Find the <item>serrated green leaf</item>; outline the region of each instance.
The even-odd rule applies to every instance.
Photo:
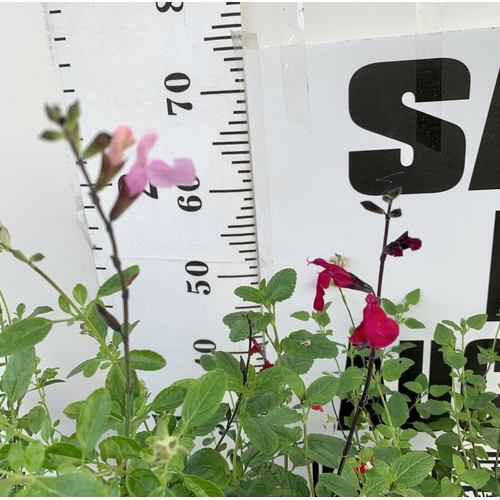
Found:
[[[161,484],[155,474],[151,470],[143,468],[136,468],[131,471],[127,471],[126,484],[127,489],[130,496],[143,497],[147,497],[161,485]]]
[[[297,274],[295,270],[290,268],[286,268],[276,273],[269,281],[267,288],[267,296],[271,302],[281,302],[291,297],[294,292],[297,280]]]
[[[259,415],[274,409],[283,402],[283,398],[278,392],[274,391],[257,391],[247,400],[246,411],[251,415]]]
[[[421,329],[425,328],[425,325],[421,322],[413,318],[409,317],[405,319],[405,323],[404,323],[408,328],[413,329]]]
[[[223,318],[223,323],[231,329],[229,337],[232,342],[239,342],[248,339],[250,332],[247,319],[240,311],[235,313],[230,313]],[[252,334],[255,335],[258,333],[266,331],[274,315],[267,313],[262,314],[256,312],[250,311],[247,314],[249,319],[254,323],[252,330]]]
[[[329,403],[337,393],[340,385],[340,379],[330,376],[324,376],[313,381],[306,391],[306,397],[308,402],[313,405],[317,405],[321,406]]]
[[[311,317],[309,312],[305,311],[298,311],[296,312],[291,314],[290,316],[296,319],[303,321],[308,321]]]
[[[451,389],[451,387],[446,385],[431,385],[429,389],[429,393],[434,397],[439,397],[443,395],[448,393]]]
[[[80,284],[77,284],[74,288],[72,292],[73,296],[77,303],[81,304],[83,307],[87,299],[88,294],[87,290],[84,285]]]
[[[387,403],[387,407],[389,411],[390,419],[389,419],[385,410],[382,415],[382,419],[385,423],[394,427],[400,427],[406,422],[409,417],[409,409],[406,401],[402,394],[398,392],[394,392],[389,399]]]
[[[92,335],[97,335],[98,339],[99,339],[105,342],[108,330],[108,326],[106,322],[103,318],[99,313],[95,305],[98,304],[105,308],[104,303],[100,300],[94,300],[90,301],[85,310],[85,321],[88,325],[92,325]],[[121,336],[118,332],[117,335]]]
[[[104,361],[100,358],[95,358],[86,363],[82,371],[85,378],[89,378],[93,376],[97,371],[101,362]]]
[[[338,394],[345,394],[351,391],[358,389],[363,384],[365,379],[363,374],[361,370],[357,367],[351,366],[342,373],[340,377],[340,385],[338,390]]]
[[[116,436],[112,436],[105,439],[99,444],[99,448],[102,459],[107,462],[110,459],[116,459],[121,463],[122,460],[127,459],[140,458],[141,446],[133,439],[125,437]]]
[[[244,391],[243,380],[243,374],[240,367],[240,364],[235,357],[228,353],[221,351],[217,351],[215,354],[215,358],[216,366],[224,371],[228,377],[228,390],[240,393]]]
[[[433,338],[436,343],[440,345],[448,345],[454,347],[456,341],[456,337],[452,330],[440,323],[436,327]]]
[[[55,491],[64,497],[90,497],[107,496],[107,493],[103,485],[102,481],[96,481],[91,475],[78,471],[77,472],[63,475],[57,477],[51,482],[50,486],[51,490]]]
[[[45,459],[43,465],[44,468],[51,470],[55,470],[63,464],[80,465],[82,454],[81,450],[72,444],[66,443],[57,443],[48,447],[45,452]]]
[[[420,299],[420,289],[415,289],[407,294],[405,297],[405,302],[409,305],[416,305],[419,303]]]
[[[466,322],[470,329],[471,328],[477,330],[479,330],[483,328],[488,318],[489,317],[485,314],[478,314],[467,318]]]
[[[419,394],[424,391],[423,390],[422,386],[417,382],[411,381],[403,384],[404,386],[413,392],[417,394]]]
[[[390,467],[394,475],[394,483],[404,485],[407,487],[411,487],[415,486],[425,479],[430,473],[434,467],[435,461],[431,455],[425,452],[419,451],[412,451],[412,452],[397,458]]]
[[[417,411],[423,410],[430,413],[432,415],[438,415],[442,414],[446,412],[446,408],[442,401],[432,400],[430,399],[425,402],[417,404]]]
[[[409,368],[414,365],[414,361],[403,357],[398,358],[385,360],[383,366],[383,376],[386,381],[391,382],[398,380],[402,374]]]
[[[224,371],[218,368],[205,374],[194,382],[188,390],[183,404],[181,416],[182,417],[181,430],[183,434],[188,428],[195,427],[204,422],[214,414],[219,407],[221,403],[227,387],[227,377]]]
[[[44,461],[45,452],[45,448],[41,441],[34,441],[29,444],[29,446],[24,449],[24,466],[28,472],[35,473],[41,468]]]
[[[453,455],[452,458],[455,471],[459,476],[465,471],[465,466],[464,462],[460,456],[458,455]]]
[[[278,496],[293,497],[309,497],[310,493],[304,478],[285,469],[277,464],[269,463],[265,463],[260,469],[259,475],[252,480],[247,495],[254,497]]]
[[[71,314],[71,309],[70,305],[68,301],[64,296],[60,295],[58,298],[58,304],[61,310],[66,313],[69,314]]]
[[[296,357],[291,355],[287,353],[283,353],[281,357],[282,362],[282,366],[288,368],[297,374],[300,375],[308,373],[308,372],[314,363],[314,359]]]
[[[440,485],[443,498],[444,497],[457,497],[462,496],[463,492],[462,487],[458,484],[451,483],[450,479],[446,476],[441,479]]]
[[[325,466],[330,467],[335,469],[338,468],[343,452],[345,441],[336,437],[319,434],[308,434],[308,448],[307,455],[313,460]]]
[[[132,350],[130,353],[130,360],[132,369],[138,370],[149,371],[153,371],[162,369],[166,364],[165,358],[159,354],[153,351],[149,350]]]
[[[101,298],[115,293],[121,291],[120,279],[118,274],[116,274],[110,278],[100,287],[98,291],[97,298]],[[133,265],[123,270],[123,273],[127,287],[130,286],[131,282],[138,276],[139,272],[139,266]]]
[[[467,359],[460,351],[456,350],[457,351],[447,352],[443,352],[443,361],[449,366],[453,368],[458,369],[462,368],[467,363]]]
[[[42,406],[39,405],[32,408],[28,413],[29,427],[32,433],[36,434],[40,432],[43,421],[47,418],[47,414],[45,410]]]
[[[14,354],[9,358],[2,377],[2,388],[12,405],[23,398],[27,392],[34,372],[36,367],[36,356],[34,346]]]
[[[324,473],[319,476],[318,482],[316,488],[322,487],[339,497],[355,497],[359,496],[358,492],[347,480],[342,477],[332,473]]]
[[[228,488],[227,487],[231,478],[230,471],[227,461],[222,456],[220,453],[212,449],[201,449],[194,453],[189,459],[186,465],[184,472],[189,475],[193,475],[209,481],[213,483],[222,489]]]
[[[476,469],[469,469],[464,471],[460,476],[461,481],[465,482],[477,490],[481,489],[487,483],[491,476],[491,472],[484,469],[474,468]]]
[[[234,294],[239,297],[246,301],[247,301],[259,304],[265,304],[266,300],[266,295],[262,290],[258,289],[248,286],[240,286],[234,290]]]
[[[105,430],[111,409],[111,399],[108,391],[104,388],[100,388],[93,392],[85,401],[82,406],[81,411],[76,424],[76,435],[84,453],[92,450]]]
[[[276,433],[270,426],[266,424],[265,420],[261,417],[252,416],[247,413],[243,413],[240,418],[243,428],[251,443],[263,453],[273,453],[279,448],[279,439]]]
[[[67,376],[66,378],[69,378],[83,371],[86,365],[91,362],[96,360],[94,359],[96,358],[91,358],[93,359],[89,359],[82,362],[72,370],[71,371]]]
[[[265,422],[269,425],[274,425],[283,426],[294,423],[298,422],[302,419],[302,415],[297,411],[287,407],[280,407],[272,410],[267,414],[265,418]]]
[[[47,306],[39,306],[34,309],[34,310],[28,317],[28,318],[32,318],[38,316],[38,315],[48,313],[53,311],[53,309],[51,307]]]
[[[328,339],[324,334],[313,334],[303,330],[298,330],[300,331],[293,332],[287,337],[282,340],[281,345],[283,351],[293,356],[311,359],[332,359],[338,356],[338,348],[336,344]]]
[[[207,420],[203,423],[197,426],[192,432],[195,436],[205,436],[213,431],[219,423],[227,419],[229,409],[229,405],[226,403],[221,403],[221,404],[215,413]]]
[[[5,328],[0,335],[0,357],[10,356],[33,346],[42,341],[47,335],[52,327],[52,321],[44,318],[33,317],[20,320]]]

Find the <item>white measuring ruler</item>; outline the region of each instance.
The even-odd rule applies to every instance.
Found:
[[[138,263],[142,271],[131,287],[131,321],[142,320],[130,339],[133,347],[153,349],[167,358],[167,368],[161,372],[145,378],[150,391],[155,393],[177,379],[201,375],[203,371],[196,360],[214,348],[231,352],[238,357],[246,353],[247,343],[234,344],[228,340],[229,331],[221,319],[228,313],[261,308],[237,298],[232,291],[239,285],[258,285],[259,276],[255,213],[242,51],[240,47],[233,45],[231,32],[241,28],[239,2],[213,3],[47,3],[47,14],[56,51],[67,105],[77,99],[82,103],[81,134],[86,145],[99,130],[112,131],[121,124],[132,126],[137,138],[150,131],[158,132],[159,139],[150,156],[170,162],[175,157],[193,158],[198,181],[191,187],[158,190],[151,186],[115,224],[124,267]],[[94,254],[98,279],[101,284],[115,272],[109,258],[111,250],[103,227],[82,180],[83,212]],[[118,178],[102,194],[104,206],[110,207],[116,198]],[[118,294],[105,304],[121,317],[120,298]],[[98,161],[90,160],[87,167],[93,177],[98,173]],[[263,359],[253,359],[257,366]]]

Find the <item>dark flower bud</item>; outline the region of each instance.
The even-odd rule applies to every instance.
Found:
[[[393,201],[402,193],[402,188],[403,187],[399,186],[398,187],[391,189],[387,190],[384,194],[384,198],[383,196],[384,201],[388,202]],[[386,197],[387,198],[389,199],[387,201]]]
[[[246,365],[241,355],[240,357],[240,371],[243,373],[247,372],[246,371]]]
[[[120,324],[117,319],[106,310],[106,308],[97,303],[95,305],[100,315],[104,320],[109,327],[114,331],[121,332],[121,328]]]
[[[401,209],[394,209],[388,214],[389,216],[389,218],[397,218],[402,216],[402,212]]]
[[[60,108],[56,105],[53,106],[45,105],[45,110],[46,114],[49,119],[50,120],[57,123],[58,121],[61,117],[61,112]]]
[[[377,213],[380,214],[385,214],[385,211],[380,207],[370,201],[364,201],[360,203],[365,209],[371,212]]]

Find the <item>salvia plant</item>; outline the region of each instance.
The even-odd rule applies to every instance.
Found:
[[[262,306],[261,312],[231,313],[223,318],[231,341],[247,343],[247,355],[239,358],[220,350],[201,356],[200,363],[206,373],[197,379],[179,379],[155,395],[150,394],[139,373],[163,368],[166,359],[154,351],[132,349],[131,340],[136,323],[129,316],[128,291],[139,274],[138,265],[123,269],[112,224],[140,195],[148,182],[157,187],[193,184],[196,176],[192,161],[180,158],[171,165],[148,157],[157,137],[151,133],[139,140],[135,162],[121,184],[116,202],[108,213],[103,209],[99,193],[124,166],[123,152],[136,142],[131,129],[119,126],[113,134],[100,132],[85,149],[80,147],[78,103],[74,103],[64,115],[56,105],[45,109],[55,128],[41,134],[46,141],[66,140],[91,190],[91,196],[109,235],[116,274],[101,285],[94,298],[78,283],[69,295],[40,268],[41,254],[26,255],[14,247],[7,228],[0,225],[0,249],[26,264],[58,293],[59,319],[48,319],[51,308],[42,306],[28,312],[23,303],[12,309],[1,291],[0,355],[3,360],[0,397],[0,495],[6,496],[369,496],[499,496],[500,414],[498,394],[487,390],[487,375],[499,360],[497,343],[498,329],[494,339],[465,357],[465,339],[471,331],[483,329],[487,318],[484,314],[442,321],[435,328],[433,341],[439,347],[446,384],[430,384],[426,375],[412,370],[414,343],[397,341],[402,328],[425,328],[409,311],[419,304],[420,290],[408,291],[402,303],[395,303],[382,296],[386,260],[421,248],[422,242],[406,232],[394,240],[390,236],[390,221],[403,213],[395,206],[402,188],[389,189],[379,205],[367,200],[361,205],[381,220],[382,240],[377,283],[369,284],[346,269],[346,260],[339,254],[329,261],[319,257],[309,261],[318,272],[313,310],[293,313],[299,328],[285,336],[277,329],[280,305],[294,294],[297,278],[294,269],[281,270],[255,288],[242,285],[234,291],[237,296]],[[67,376],[92,377],[98,369],[106,371],[105,385],[66,407],[63,415],[53,415],[45,399],[53,384],[64,382],[54,367],[41,370],[35,347],[59,321],[78,326],[96,342],[96,356],[77,365]],[[336,294],[352,325],[348,331],[333,333],[328,310]],[[350,293],[363,293],[366,301],[360,324],[353,320],[362,313],[351,313],[348,301]],[[105,308],[102,298],[120,293],[123,305],[120,320]],[[102,165],[97,179],[91,179],[86,168],[86,159],[99,155]],[[75,421],[74,433],[66,436],[58,429],[61,417]],[[310,415],[324,415],[323,430],[310,432]],[[29,409],[23,399],[34,390],[40,400]],[[317,359],[329,362],[329,371],[314,372]],[[259,356],[265,361],[258,372],[251,356]]]

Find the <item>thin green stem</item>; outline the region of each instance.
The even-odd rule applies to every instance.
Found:
[[[357,327],[356,326],[353,319],[349,306],[348,306],[346,297],[341,288],[338,288],[344,304],[347,310],[351,323],[353,328]]]
[[[8,322],[9,326],[12,322],[11,323],[11,318],[8,306],[5,299],[3,294],[1,290],[0,292],[0,297],[7,315]]]
[[[50,424],[50,428],[53,429],[53,423],[49,408],[47,405],[44,392],[43,387],[40,386],[40,383],[38,378],[35,374],[36,388],[38,393],[41,401],[40,401],[45,411]],[[53,437],[51,434],[50,439],[50,445],[54,444]]]
[[[123,331],[121,332],[123,341],[125,372],[125,394],[126,398],[125,411],[124,431],[125,437],[128,437],[130,432],[130,421],[132,405],[132,393],[133,389],[130,358],[129,331],[128,289],[119,256],[118,247],[113,228],[112,222],[105,214],[95,187],[88,173],[83,160],[65,131],[65,133],[79,167],[83,174],[89,186],[91,197],[98,212],[106,227],[112,248],[112,261],[118,273],[122,292],[123,318]]]
[[[307,425],[308,411],[307,414],[302,406],[302,419],[304,438],[304,454],[306,462],[306,466],[308,478],[309,486],[311,493],[311,497],[315,497],[314,484],[311,465],[310,459],[308,457],[308,444]]]
[[[275,309],[275,305],[273,304],[271,313],[272,311],[273,318],[271,322],[275,338],[274,345],[277,356],[277,362],[278,366],[281,366],[282,364],[281,356],[280,341],[276,324]]]

